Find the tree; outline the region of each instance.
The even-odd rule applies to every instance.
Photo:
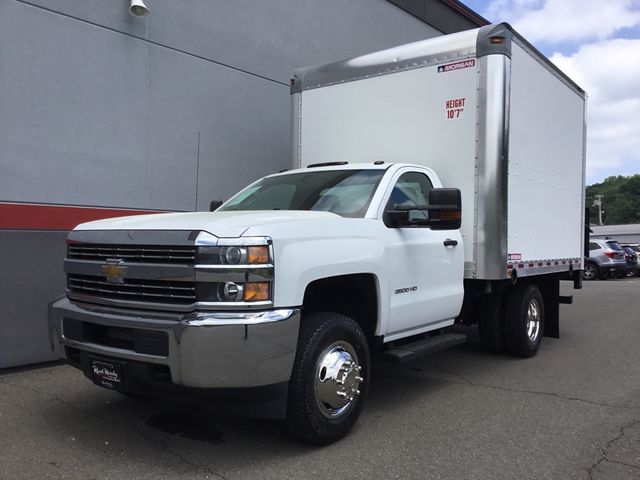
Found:
[[[586,203],[588,207],[592,207],[596,195],[602,195],[603,223],[608,225],[621,224],[631,224],[640,223],[640,174],[636,174],[631,176],[613,176],[606,178],[603,182],[592,185],[586,187]],[[591,224],[598,224],[598,215],[597,208],[591,208]]]

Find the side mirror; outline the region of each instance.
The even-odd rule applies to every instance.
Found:
[[[223,203],[223,201],[219,200],[214,200],[210,202],[210,207],[209,211],[212,212],[217,210]]]
[[[429,217],[428,224],[432,230],[455,230],[460,228],[461,224],[461,212],[462,208],[461,193],[459,189],[447,188],[434,188],[429,193]]]

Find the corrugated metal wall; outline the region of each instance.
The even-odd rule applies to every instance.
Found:
[[[206,210],[211,199],[224,199],[257,177],[289,166],[291,156],[289,79],[295,67],[327,62],[438,35],[435,29],[384,0],[180,0],[147,0],[152,13],[146,19],[129,16],[127,0],[0,0],[0,203],[15,202],[163,210]],[[46,332],[46,303],[65,289],[62,268],[65,234],[40,225],[36,218],[26,230],[10,229],[10,222],[0,220],[0,368],[51,359]]]

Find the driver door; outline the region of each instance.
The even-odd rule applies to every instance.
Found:
[[[451,324],[460,311],[463,295],[464,254],[460,230],[433,230],[426,225],[428,210],[410,210],[411,225],[395,227],[386,213],[399,207],[428,206],[429,191],[434,187],[427,172],[408,169],[402,169],[397,173],[388,196],[382,220],[387,248],[387,269],[389,273],[390,319],[386,336],[409,334],[414,330],[428,331],[429,327],[438,328]]]

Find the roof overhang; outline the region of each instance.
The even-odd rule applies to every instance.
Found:
[[[391,3],[406,11],[414,16],[445,34],[449,34],[480,27],[490,24],[490,22],[459,1],[457,0],[387,0]]]

